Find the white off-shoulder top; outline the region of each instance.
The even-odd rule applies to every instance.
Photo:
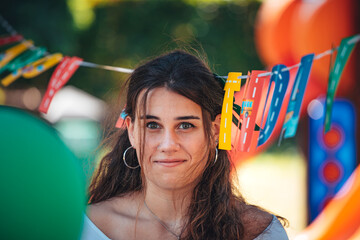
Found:
[[[258,236],[253,240],[288,240],[288,237],[282,225],[279,221],[274,215],[272,220],[266,229]],[[85,213],[84,216],[84,221],[82,233],[80,240],[112,240],[106,236],[88,217]]]

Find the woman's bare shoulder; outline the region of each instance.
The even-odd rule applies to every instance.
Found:
[[[245,208],[242,215],[242,219],[244,227],[244,239],[253,239],[257,237],[259,235],[267,228],[272,221],[273,217],[273,215],[269,213],[254,206],[249,205],[245,207]]]
[[[92,219],[92,217],[96,218],[100,218],[104,216],[108,216],[107,217],[115,215],[133,215],[133,214],[138,208],[140,202],[139,197],[137,194],[128,194],[130,195],[126,195],[118,197],[114,197],[107,200],[92,204],[89,205],[87,213],[90,219]]]
[[[110,199],[89,205],[87,211],[87,215],[92,222],[104,233],[109,237],[113,239],[117,239],[117,236],[121,231],[123,235],[126,234],[126,230],[129,229],[129,226],[132,226],[137,217],[138,205],[139,200],[136,196],[132,195],[125,195],[127,196],[115,197]]]

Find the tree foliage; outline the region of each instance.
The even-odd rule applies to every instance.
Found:
[[[260,3],[252,1],[245,4],[239,4],[235,2],[204,4],[206,3],[193,4],[189,1],[111,1],[106,4],[99,4],[94,7],[95,18],[91,25],[85,29],[76,28],[71,14],[65,1],[25,0],[16,0],[15,3],[10,1],[3,3],[0,13],[11,25],[28,39],[32,39],[37,46],[46,46],[50,53],[60,52],[65,55],[78,56],[89,62],[128,68],[133,68],[146,59],[167,51],[184,45],[202,50],[207,55],[209,64],[215,72],[221,75],[226,75],[230,71],[240,71],[245,74],[251,69],[264,69],[256,53],[254,41],[254,22]],[[116,91],[128,74],[107,71],[107,70],[80,67],[69,83],[103,99],[106,93]],[[52,71],[49,71],[34,79],[30,80],[20,79],[10,87],[17,88],[30,84],[45,89]]]

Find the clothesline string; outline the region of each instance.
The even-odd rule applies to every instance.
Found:
[[[324,51],[324,52],[314,56],[314,60],[316,60],[331,54],[339,48],[337,47],[335,47],[335,48]],[[296,63],[298,64],[292,65],[292,66],[281,69],[281,72],[288,71],[290,70],[301,66],[301,63]],[[262,77],[274,75],[273,74],[272,72],[264,72],[266,73],[259,74],[258,77]],[[246,79],[250,76],[246,75],[243,75],[237,78],[241,79]],[[226,76],[221,76],[221,77],[226,79],[228,77]],[[358,42],[360,40],[359,38]],[[360,38],[360,33],[359,36]]]
[[[103,65],[96,64],[87,62],[83,62],[79,65],[87,67],[102,68],[102,69],[114,71],[126,73],[132,73],[133,69],[118,67]],[[333,52],[338,50],[338,46],[331,49],[329,49],[321,53],[314,56],[314,60],[320,59],[324,57],[333,53]],[[284,68],[281,70],[282,72],[290,70],[301,66],[301,63],[297,63],[297,64]],[[360,34],[357,34],[356,37],[349,41],[349,45],[360,41]],[[274,73],[270,72],[266,72],[258,75],[260,77],[270,76]],[[246,79],[250,76],[246,75],[243,75],[237,78],[241,79]],[[228,77],[226,76],[221,76],[221,77],[226,79]]]
[[[84,62],[83,60],[80,64],[80,66],[95,68],[98,68],[113,71],[125,73],[132,73],[133,71],[133,69],[124,68],[120,67],[110,66],[97,64],[89,62]]]
[[[0,23],[3,28],[11,35],[16,35],[18,34],[16,30],[1,16],[3,15],[0,15]]]
[[[104,69],[106,70],[119,72],[126,73],[131,73],[135,70],[132,69],[120,67],[104,65],[102,65],[94,63],[82,61],[79,65],[82,66],[87,67]],[[16,35],[17,31],[0,15],[0,23],[2,27],[12,35]],[[338,46],[332,49],[329,49],[321,53],[314,56],[314,60],[320,59],[326,56],[331,54],[335,51],[338,50]],[[297,64],[284,68],[281,70],[282,72],[292,70],[290,69],[296,68],[301,66],[301,63],[297,63]],[[360,41],[360,34],[355,35],[348,44],[353,44]],[[261,77],[270,76],[274,73],[270,72],[264,72],[266,73],[259,74],[258,77]],[[243,75],[238,77],[240,79],[246,79],[250,76],[246,75]],[[223,78],[227,79],[227,76],[220,76]]]

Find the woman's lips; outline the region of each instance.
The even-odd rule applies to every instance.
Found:
[[[165,167],[175,167],[187,161],[185,160],[158,160],[156,161],[153,162],[155,163]]]

